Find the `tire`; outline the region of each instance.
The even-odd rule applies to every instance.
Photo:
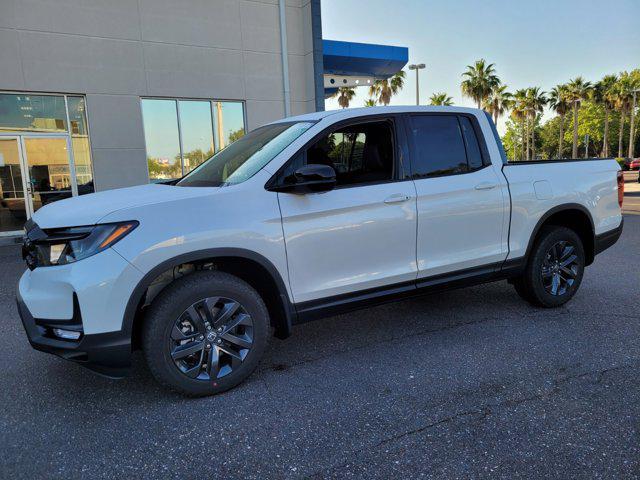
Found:
[[[266,348],[270,334],[270,324],[268,311],[260,295],[244,281],[227,273],[216,271],[199,271],[181,278],[166,287],[154,300],[146,316],[142,334],[142,345],[145,358],[152,375],[163,386],[189,396],[204,396],[217,394],[235,387],[249,376],[257,366]]]
[[[579,288],[583,277],[585,265],[585,258],[584,247],[578,235],[569,228],[557,226],[545,226],[541,230],[530,255],[524,274],[513,282],[517,293],[524,299],[534,305],[547,308],[559,307],[569,301],[575,294]]]
[[[528,302],[533,302],[529,293],[529,290],[525,284],[523,277],[519,277],[512,282],[512,283],[518,295],[524,300]]]

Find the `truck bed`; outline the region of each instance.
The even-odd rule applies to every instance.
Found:
[[[581,211],[587,214],[593,224],[595,235],[599,235],[619,227],[622,217],[618,203],[617,174],[620,168],[615,159],[558,159],[515,162],[509,162],[503,166],[502,172],[507,181],[512,208],[509,237],[509,260],[525,255],[529,241],[536,226],[543,216],[552,212],[555,207],[571,205],[575,207],[576,215]]]

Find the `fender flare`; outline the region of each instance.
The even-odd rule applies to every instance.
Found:
[[[536,224],[529,239],[525,255],[526,260],[529,258],[534,241],[543,225],[551,216],[564,211],[573,210],[578,210],[585,214],[589,220],[592,234],[592,241],[595,246],[595,227],[592,215],[586,207],[580,204],[574,203],[566,203],[553,207],[543,214]],[[589,265],[593,260],[593,251],[592,254],[587,260],[586,264]]]
[[[145,293],[155,278],[163,272],[184,263],[188,263],[211,259],[226,257],[232,257],[250,260],[260,264],[269,274],[274,281],[277,287],[284,315],[282,330],[278,336],[284,338],[290,334],[295,310],[292,305],[283,280],[279,272],[272,262],[262,255],[250,250],[238,248],[212,248],[189,252],[165,260],[154,267],[143,276],[131,293],[124,312],[121,331],[131,338],[134,323],[139,305]]]

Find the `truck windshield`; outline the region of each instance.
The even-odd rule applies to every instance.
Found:
[[[186,187],[205,187],[218,186],[241,183],[250,178],[273,159],[277,155],[313,125],[313,122],[290,122],[267,125],[254,130],[217,153],[176,183],[176,185]]]

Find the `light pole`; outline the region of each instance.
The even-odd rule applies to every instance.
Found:
[[[419,70],[426,68],[425,64],[421,63],[422,64],[412,64],[407,67],[411,70],[415,70],[416,72],[416,105],[420,105],[419,96]]]
[[[630,136],[629,148],[628,153],[629,158],[634,158],[634,151],[635,121],[636,99],[636,95],[640,90],[640,89],[635,89],[632,91],[633,95],[633,100],[631,112]]]

